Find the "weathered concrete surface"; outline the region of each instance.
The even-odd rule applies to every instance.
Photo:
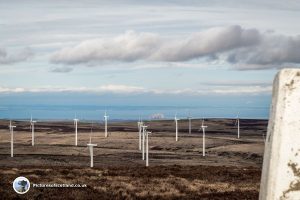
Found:
[[[277,75],[273,84],[273,90],[272,103],[266,141],[260,190],[260,200],[283,200],[287,199],[296,200],[300,200],[300,69],[282,69]]]

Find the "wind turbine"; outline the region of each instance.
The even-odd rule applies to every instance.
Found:
[[[90,137],[90,140],[88,144],[87,145],[89,149],[90,155],[90,166],[92,169],[93,165],[93,147],[97,146],[97,144],[92,144],[92,133],[93,125],[92,125]]]
[[[79,118],[78,120],[75,114],[75,118],[72,120],[74,120],[75,132],[75,146],[77,146],[78,140],[77,133],[78,135],[78,124]]]
[[[203,156],[205,156],[205,129],[209,126],[204,126],[204,119],[202,119],[202,123],[201,128],[203,132]]]
[[[189,123],[189,134],[191,134],[191,119],[192,119],[189,115],[188,119]]]
[[[178,122],[179,118],[178,120],[177,115],[176,113],[174,120],[175,120],[176,132],[176,141],[178,141]]]
[[[11,135],[11,156],[12,158],[14,154],[13,151],[13,128],[17,127],[16,126],[12,126],[11,119],[10,121],[9,128]]]
[[[142,144],[142,160],[145,160],[145,136],[147,129],[146,131],[147,127],[148,126],[142,125],[142,137],[143,135],[142,141],[143,139]]]
[[[139,150],[141,150],[141,137],[142,131],[143,121],[142,123],[141,119],[136,123],[138,124],[139,136]]]
[[[146,131],[146,167],[150,166],[149,165],[149,148],[148,135],[152,133],[148,131]]]
[[[105,137],[108,137],[107,127],[107,123],[109,116],[108,117],[105,110],[104,120],[105,122]]]
[[[235,123],[235,127],[237,125],[238,132],[238,136],[237,136],[239,140],[240,136],[240,120],[238,115],[237,115]]]
[[[32,146],[34,146],[34,124],[38,121],[33,121],[32,116],[31,114],[30,126],[32,133]]]

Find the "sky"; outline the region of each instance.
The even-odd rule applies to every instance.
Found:
[[[300,2],[293,0],[280,1],[276,0],[209,0],[163,1],[127,0],[123,1],[65,0],[26,0],[22,1],[12,0],[0,0],[0,104],[26,104],[30,103],[45,104],[65,104],[146,105],[185,105],[194,104],[229,105],[268,106],[271,100],[272,82],[276,73],[283,67],[298,67],[300,62],[300,26],[297,26],[300,15]]]

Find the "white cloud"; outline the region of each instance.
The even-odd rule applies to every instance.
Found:
[[[84,63],[91,64],[100,62],[115,61],[121,61],[130,62],[143,59],[146,59],[157,50],[162,42],[158,35],[147,33],[141,33],[139,34],[131,31],[127,31],[124,35],[109,39],[96,39],[84,41],[78,45],[74,47],[69,48],[65,48],[58,52],[57,52],[52,56],[51,61],[55,63],[75,64],[79,64]]]
[[[16,88],[0,87],[0,93],[20,93],[24,92],[37,93],[65,92],[77,92],[104,93],[121,93],[119,94],[126,93],[133,93],[142,92],[144,89],[141,87],[132,86],[120,85],[105,85],[101,86],[92,88],[84,87],[64,87],[50,86],[35,88]]]
[[[247,47],[252,46],[258,43],[260,39],[261,35],[257,30],[253,29],[244,29],[239,26],[230,26],[228,27],[221,27],[213,28],[197,33],[193,34],[189,37],[185,39],[178,40],[166,42],[162,47],[158,49],[153,56],[154,60],[169,61],[186,61],[199,58],[206,56],[211,57],[215,57],[216,54],[235,49],[242,47]]]
[[[230,26],[228,27],[223,27],[213,28],[194,34],[187,38],[171,39],[161,37],[157,34],[149,33],[137,33],[133,31],[129,31],[122,35],[108,39],[97,39],[84,41],[73,47],[65,48],[57,52],[52,56],[51,61],[55,63],[74,64],[82,64],[80,63],[90,64],[119,61],[122,62],[131,62],[140,60],[157,61],[185,61],[194,59],[205,56],[213,56],[218,53],[235,49],[240,47],[251,46],[259,42],[260,35],[256,29],[243,29],[239,26]]]
[[[72,71],[73,69],[74,68],[63,66],[65,67],[58,67],[52,68],[51,67],[50,72],[59,73],[67,73]]]
[[[260,94],[264,94],[268,93],[270,94],[272,90],[272,86],[250,86],[246,87],[232,87],[216,89],[213,89],[212,92],[218,94],[254,94],[252,95]]]
[[[278,68],[284,65],[295,65],[300,64],[300,35],[296,36],[289,36],[277,35],[270,33],[265,35],[261,38],[261,42],[257,45],[253,46],[249,48],[242,48],[230,53],[228,57],[228,61],[237,65],[238,68],[245,69],[250,69],[273,68]]]
[[[133,31],[127,32],[123,35],[107,39],[97,39],[84,41],[73,47],[68,47],[54,53],[51,59],[53,63],[97,65],[105,63],[128,62],[144,61],[151,62],[180,63],[206,58],[212,62],[218,61],[221,63],[225,61],[232,64],[237,69],[256,69],[279,68],[287,64],[293,64],[295,65],[300,63],[300,36],[291,36],[277,35],[271,32],[262,33],[255,29],[245,29],[239,26],[229,26],[227,27],[220,27],[212,28],[196,33],[184,38],[165,38],[157,34],[149,33],[137,33]]]
[[[12,53],[8,53],[5,49],[1,48],[0,49],[0,65],[3,64],[11,64],[27,60],[33,56],[33,52],[28,48],[24,48],[24,49],[18,52]]]
[[[103,85],[105,86],[100,86],[98,89],[99,91],[104,92],[123,93],[141,93],[145,91],[146,90],[142,87],[133,86],[121,85]]]
[[[51,86],[36,88],[16,88],[0,87],[0,93],[55,93],[59,92],[82,93],[87,93],[110,94],[142,94],[165,95],[189,95],[194,96],[216,94],[224,95],[229,94],[246,94],[255,95],[260,94],[271,93],[272,87],[270,86],[215,86],[196,89],[192,89],[188,88],[171,90],[173,89],[150,89],[142,87],[135,86],[121,85],[116,85],[110,84],[112,85],[105,85],[97,87],[55,87]]]

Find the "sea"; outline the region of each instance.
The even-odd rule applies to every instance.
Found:
[[[102,120],[105,113],[108,115],[110,120],[117,121],[130,121],[142,119],[143,120],[166,119],[174,119],[175,115],[180,119],[185,119],[189,117],[202,119],[203,118],[236,118],[237,116],[242,119],[268,119],[269,115],[269,107],[225,107],[203,106],[125,106],[111,106],[89,105],[9,105],[1,106],[0,104],[0,119],[23,120],[29,120],[31,117],[36,120],[73,120],[75,117],[81,120],[91,121],[96,120]]]

